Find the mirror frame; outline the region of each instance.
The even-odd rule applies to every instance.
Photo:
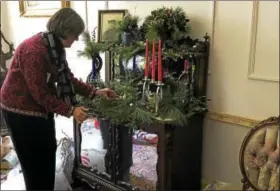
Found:
[[[123,181],[119,181],[119,178],[117,177],[119,166],[117,161],[113,160],[117,158],[113,153],[117,155],[119,154],[118,149],[119,148],[118,144],[109,144],[109,148],[107,152],[109,152],[109,158],[114,164],[115,168],[112,169],[112,174],[110,175],[105,172],[100,172],[96,169],[89,167],[83,166],[81,162],[81,149],[82,137],[80,129],[81,125],[77,123],[74,118],[73,122],[74,126],[73,132],[74,130],[75,153],[74,165],[73,170],[73,177],[74,181],[84,182],[94,189],[98,191],[104,190],[133,191],[138,191],[139,189],[128,183]],[[109,127],[109,137],[110,137],[109,141],[115,142],[118,138],[119,132],[119,127],[111,125]]]

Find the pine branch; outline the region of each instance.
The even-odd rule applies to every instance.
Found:
[[[108,87],[116,91],[120,98],[116,100],[108,100],[102,97],[97,97],[93,100],[90,101],[82,100],[82,103],[90,107],[92,112],[96,113],[97,116],[111,118],[112,123],[132,125],[160,123],[166,123],[183,126],[187,125],[189,118],[196,114],[207,112],[207,99],[204,97],[197,98],[193,96],[189,98],[189,93],[190,89],[186,86],[179,83],[177,79],[167,75],[166,84],[164,89],[163,98],[159,103],[159,110],[157,115],[155,112],[155,97],[151,96],[146,104],[141,102],[141,82],[142,78],[137,75],[122,81],[114,81],[107,83],[100,82],[98,86]]]

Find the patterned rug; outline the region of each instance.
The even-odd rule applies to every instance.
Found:
[[[133,165],[130,170],[130,176],[131,184],[135,185],[136,186],[142,190],[156,190],[157,175],[156,170],[157,159],[158,159],[157,153],[157,149],[156,145],[140,145],[134,144],[133,147]]]

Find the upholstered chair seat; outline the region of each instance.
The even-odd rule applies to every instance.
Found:
[[[243,176],[244,190],[246,189],[253,188],[253,190],[279,190],[279,165],[280,161],[279,154],[279,117],[269,118],[269,119],[262,122],[251,130],[247,135],[243,142],[240,153],[240,165]]]

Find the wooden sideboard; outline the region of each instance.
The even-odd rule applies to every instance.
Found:
[[[152,133],[156,133],[159,137],[159,141],[157,145],[158,158],[157,167],[156,166],[158,178],[157,185],[157,190],[200,190],[202,154],[202,129],[204,116],[197,115],[190,119],[188,126],[184,127],[160,124],[151,126],[142,126],[141,128],[146,131]],[[75,124],[74,130],[75,138],[76,156],[73,175],[74,175],[76,182],[75,181],[76,186],[83,181],[97,190],[137,190],[137,188],[122,179],[124,174],[122,167],[124,161],[130,162],[128,156],[125,160],[123,157],[123,153],[128,151],[123,148],[124,144],[121,144],[123,136],[121,136],[121,129],[128,128],[120,125],[116,126],[108,125],[109,146],[108,151],[109,169],[105,172],[98,172],[97,170],[86,167],[81,164],[81,144],[82,138],[79,129],[79,125]]]

